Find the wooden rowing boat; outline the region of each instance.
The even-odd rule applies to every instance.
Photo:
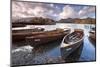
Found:
[[[42,33],[44,30],[44,28],[35,28],[33,29],[18,29],[20,30],[16,29],[13,29],[12,32],[12,41],[15,42],[21,41],[25,40],[25,37],[34,35]]]
[[[24,33],[35,32],[44,31],[44,28],[39,28],[41,27],[35,28],[31,28],[21,27],[23,28],[19,27],[21,28],[14,28],[12,29],[12,33]]]
[[[19,27],[25,27],[26,25],[25,24],[13,23],[12,24],[12,28]]]
[[[96,29],[97,28],[92,28],[92,30],[90,30],[89,35],[89,39],[91,43],[95,46],[96,46],[96,31],[95,33]]]
[[[82,44],[83,44],[83,41],[84,33],[82,29],[75,29],[74,32],[73,32],[68,35],[66,35],[63,39],[60,47],[61,53],[62,58],[65,59],[74,51]]]
[[[95,46],[96,46],[96,27],[92,27],[90,31],[89,32],[89,39],[91,43]]]
[[[91,38],[95,43],[96,41],[96,35],[95,31],[90,31],[89,34],[89,38]]]
[[[26,43],[30,45],[35,46],[46,43],[58,40],[63,38],[65,35],[70,33],[70,29],[65,29],[67,30],[61,29],[55,29],[57,30],[50,31],[40,34],[34,36],[28,37],[26,37]]]

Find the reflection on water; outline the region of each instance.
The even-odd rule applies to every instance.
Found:
[[[82,53],[80,58],[79,61],[85,61],[83,60],[88,61],[92,61],[96,59],[95,56],[95,48],[92,43],[88,40],[88,37],[85,37],[84,40],[84,44]]]
[[[46,30],[50,30],[58,28],[71,28],[72,30],[76,28],[83,29],[85,34],[84,38],[84,42],[82,46],[72,53],[66,60],[66,61],[62,59],[61,58],[60,48],[59,48],[61,41],[57,41],[46,44],[44,44],[40,46],[35,47],[29,46],[17,46],[13,45],[12,48],[12,65],[22,65],[37,64],[41,64],[54,63],[58,63],[71,62],[86,61],[94,61],[96,60],[95,55],[95,46],[94,48],[93,43],[91,43],[88,39],[89,33],[91,26],[95,26],[96,25],[84,24],[71,24],[59,23],[55,25],[44,25],[40,26],[42,27],[46,29]],[[13,43],[15,44],[19,44],[17,45],[22,44],[23,44],[26,42],[22,42],[18,43]],[[37,26],[34,27],[40,27],[38,24]]]
[[[42,46],[38,46],[33,49],[33,52],[36,54],[41,54],[41,55],[45,54],[49,56],[55,56],[56,57],[60,55],[60,52],[59,45],[61,42],[61,40],[59,40],[59,41],[46,44],[45,44]],[[55,53],[56,53],[56,54],[55,55]]]

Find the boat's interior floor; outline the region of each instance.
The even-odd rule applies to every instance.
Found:
[[[68,44],[71,43],[75,42],[81,39],[82,38],[82,34],[78,32],[76,32],[78,33],[74,32],[70,35],[66,36],[64,42]]]

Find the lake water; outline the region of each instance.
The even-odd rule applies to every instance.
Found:
[[[62,40],[58,41],[57,41],[46,44],[44,44],[41,46],[39,46],[35,47],[35,48],[29,45],[23,46],[17,46],[13,44],[21,45],[26,43],[25,42],[15,43],[13,43],[12,48],[12,65],[25,65],[40,64],[44,64],[59,63],[64,63],[67,61],[63,60],[62,60],[59,46],[60,46]],[[70,24],[62,23],[58,23],[55,25],[39,25],[27,26],[31,28],[38,27],[42,27],[46,29],[44,30],[52,30],[58,28],[71,28],[71,30],[76,29],[83,29],[84,31],[85,36],[84,37],[84,43],[81,48],[82,49],[79,49],[72,53],[68,58],[67,62],[69,62],[71,61],[69,60],[74,60],[72,61],[71,62],[89,61],[95,61],[96,59],[95,53],[96,51],[95,52],[96,49],[94,45],[90,41],[88,38],[90,29],[91,27],[95,27],[95,25],[91,24]],[[76,59],[77,57],[77,61]]]

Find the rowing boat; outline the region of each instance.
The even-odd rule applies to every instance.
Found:
[[[30,36],[31,36],[42,33],[44,30],[44,28],[37,28],[31,29],[19,28],[13,28],[12,31],[12,41],[15,42],[21,41],[25,40],[25,37]]]
[[[82,43],[83,45],[83,41],[84,33],[82,29],[75,29],[74,32],[70,33],[70,34],[65,36],[63,39],[60,47],[61,53],[62,58],[65,59],[73,52],[80,46],[81,46]]]
[[[33,36],[29,37],[26,37],[26,43],[29,45],[36,46],[42,44],[48,43],[54,41],[61,39],[66,35],[70,33],[70,29],[65,29],[67,30],[61,29],[57,29],[55,30],[54,30],[43,33]]]
[[[96,29],[97,28],[91,28],[93,29],[89,31],[89,39],[91,43],[95,46],[96,46],[96,31],[95,33]]]

